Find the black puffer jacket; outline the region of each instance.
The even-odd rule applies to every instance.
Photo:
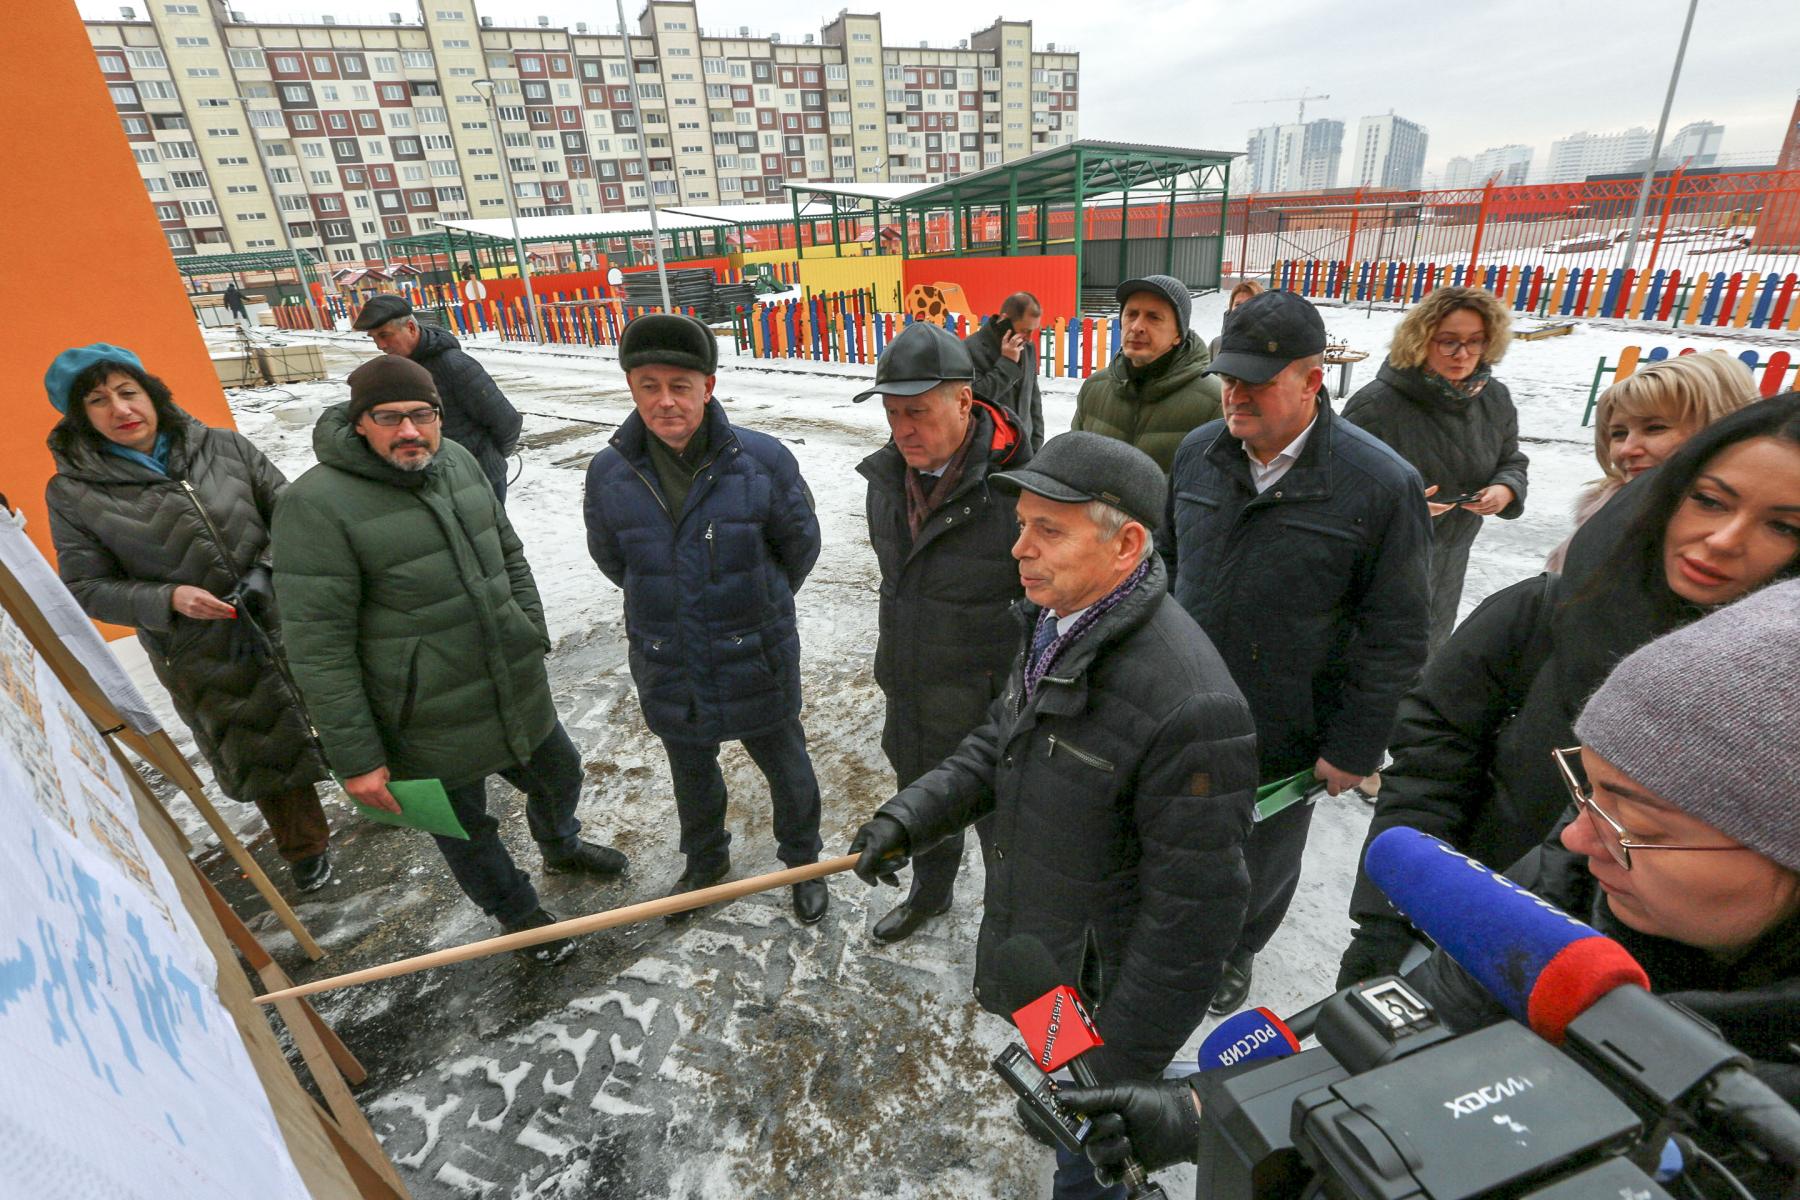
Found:
[[[1765,934],[1752,949],[1728,962],[1689,945],[1635,931],[1616,919],[1582,857],[1567,851],[1558,840],[1566,815],[1546,840],[1506,872],[1516,882],[1623,944],[1645,969],[1655,993],[1682,1004],[1718,1027],[1723,1036],[1752,1060],[1754,1071],[1791,1104],[1800,1104],[1800,924],[1798,915]],[[1440,1018],[1459,1032],[1491,1024],[1505,1015],[1489,994],[1441,950],[1408,977],[1436,1007]],[[1780,1195],[1779,1180],[1760,1176],[1731,1143],[1701,1135],[1698,1141],[1742,1175],[1753,1196]],[[1697,1171],[1691,1176],[1703,1185],[1712,1182],[1708,1175]],[[1736,1195],[1719,1190],[1705,1195]]]
[[[1425,660],[1430,529],[1418,474],[1390,449],[1320,405],[1314,426],[1296,464],[1266,492],[1256,493],[1241,441],[1229,435],[1220,420],[1190,433],[1174,457],[1168,513],[1157,542],[1175,577],[1174,595],[1218,647],[1256,717],[1263,780],[1272,782],[1311,766],[1319,756],[1345,772],[1372,773],[1387,746],[1396,708]]]
[[[971,386],[976,396],[991,403],[1003,405],[1014,415],[1032,451],[1040,449],[1045,439],[1042,403],[1037,374],[1039,359],[1036,341],[1026,343],[1016,363],[1001,354],[1002,335],[996,326],[997,317],[990,317],[964,343],[974,361],[976,372]]]
[[[1381,439],[1417,470],[1428,488],[1436,484],[1442,497],[1474,492],[1491,485],[1505,485],[1515,493],[1515,501],[1496,515],[1505,520],[1522,515],[1526,496],[1528,457],[1519,449],[1517,412],[1505,383],[1492,378],[1477,396],[1449,398],[1432,386],[1420,369],[1399,369],[1384,361],[1375,379],[1357,391],[1343,408],[1342,418]],[[1479,524],[1483,518],[1460,507],[1436,520]]]
[[[85,449],[55,456],[58,472],[47,485],[46,496],[60,575],[90,617],[135,628],[155,671],[227,796],[246,803],[281,796],[325,777],[297,696],[268,656],[272,647],[241,620],[196,620],[173,612],[170,601],[178,585],[200,586],[221,599],[230,597],[252,568],[268,564],[274,500],[287,481],[262,453],[236,431],[210,428],[184,415],[181,436],[172,443],[167,477],[125,458]],[[273,633],[279,628],[271,610],[262,623]]]
[[[869,482],[866,505],[870,539],[881,569],[878,639],[874,675],[887,700],[882,747],[900,780],[913,780],[938,764],[978,725],[1002,688],[1018,649],[1018,629],[1010,607],[1022,598],[1018,567],[1010,552],[1017,533],[1015,496],[989,486],[988,475],[993,468],[993,421],[979,405],[973,410],[975,443],[960,483],[913,539],[906,520],[905,461],[891,441],[857,467]]]
[[[420,325],[420,339],[409,357],[430,371],[443,405],[442,434],[468,449],[498,492],[505,487],[507,458],[514,452],[522,426],[522,418],[483,367],[460,347],[460,343],[450,332],[435,326]]]
[[[1653,491],[1639,480],[1593,517],[1574,537],[1563,576],[1536,576],[1492,595],[1456,630],[1403,701],[1369,838],[1394,825],[1407,825],[1438,836],[1471,856],[1493,865],[1511,863],[1537,846],[1567,804],[1567,794],[1550,752],[1577,744],[1572,725],[1582,706],[1618,662],[1632,651],[1702,614],[1675,599],[1663,582],[1614,578],[1609,558]],[[1399,920],[1378,889],[1359,871],[1350,913],[1359,923]]]
[[[1154,561],[1144,581],[1056,660],[1027,703],[1023,698],[1023,655],[985,721],[941,764],[880,809],[906,827],[914,853],[990,814],[992,849],[976,963],[976,997],[998,1012],[997,950],[1011,936],[1027,933],[1045,943],[1070,982],[1077,980],[1086,931],[1096,934],[1105,989],[1095,1019],[1105,1042],[1094,1065],[1102,1080],[1151,1076],[1165,1066],[1202,1019],[1226,956],[1238,939],[1249,888],[1241,846],[1249,833],[1256,772],[1253,725],[1242,698],[1206,637],[1166,594],[1166,572]],[[1018,608],[1029,626],[1039,609],[1024,601]]]

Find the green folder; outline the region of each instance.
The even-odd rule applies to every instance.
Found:
[[[1287,778],[1259,786],[1255,798],[1254,819],[1260,822],[1306,799],[1308,793],[1323,787],[1323,782],[1316,778],[1313,769],[1309,767]]]
[[[357,810],[368,819],[393,825],[418,829],[434,834],[468,840],[469,836],[455,815],[444,787],[438,778],[413,780],[389,780],[388,789],[403,810],[398,814],[365,805],[351,798]]]

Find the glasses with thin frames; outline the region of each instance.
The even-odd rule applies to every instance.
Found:
[[[1613,817],[1597,804],[1580,759],[1580,747],[1553,750],[1552,754],[1567,787],[1578,808],[1586,814],[1596,835],[1614,860],[1625,870],[1631,870],[1631,851],[1727,851],[1744,849],[1743,845],[1694,845],[1644,842],[1638,840]]]
[[[404,420],[409,420],[417,427],[424,427],[437,423],[440,418],[440,411],[433,407],[427,406],[403,411],[387,410],[370,410],[368,415],[375,424],[385,427],[397,427]]]
[[[1466,340],[1447,338],[1434,339],[1433,344],[1438,351],[1446,356],[1454,357],[1466,351],[1479,357],[1485,350],[1488,341],[1483,337]]]

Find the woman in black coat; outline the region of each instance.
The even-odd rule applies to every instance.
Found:
[[[1454,634],[1401,706],[1369,838],[1396,824],[1422,829],[1490,865],[1512,863],[1540,842],[1565,805],[1550,750],[1572,744],[1572,722],[1581,705],[1621,659],[1641,645],[1773,581],[1800,573],[1800,394],[1789,393],[1748,407],[1702,430],[1664,464],[1622,492],[1577,533],[1563,575],[1529,579],[1490,596]],[[1360,871],[1349,910],[1358,927],[1341,963],[1340,982],[1354,982],[1395,969],[1410,944],[1409,929]]]
[[[1389,354],[1374,380],[1356,392],[1343,410],[1343,418],[1380,438],[1418,470],[1426,485],[1434,532],[1431,568],[1431,618],[1428,647],[1434,655],[1454,627],[1471,547],[1486,516],[1514,519],[1523,513],[1529,459],[1519,448],[1517,414],[1506,386],[1491,374],[1510,342],[1510,314],[1494,295],[1480,288],[1441,288],[1410,311],[1395,332]],[[1467,495],[1474,498],[1459,504],[1437,502]]]
[[[64,351],[45,375],[50,401],[63,415],[48,439],[58,469],[45,490],[60,575],[90,617],[135,628],[152,666],[227,796],[259,807],[301,892],[316,890],[329,879],[328,826],[314,784],[327,776],[298,697],[279,656],[269,571],[270,520],[284,478],[259,450],[235,431],[210,428],[176,408],[166,386],[126,349],[100,344]]]

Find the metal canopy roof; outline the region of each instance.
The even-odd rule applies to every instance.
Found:
[[[1063,204],[1075,202],[1078,193],[1084,200],[1131,189],[1165,186],[1182,176],[1214,169],[1221,171],[1217,190],[1224,190],[1223,171],[1235,153],[1180,147],[1093,140],[1081,140],[912,192],[894,202],[898,208],[914,211],[961,206]]]
[[[308,249],[230,253],[226,254],[177,257],[173,261],[181,273],[188,276],[228,274],[236,272],[259,271],[294,270],[296,253],[304,265],[310,267],[318,265],[319,261]]]
[[[519,239],[525,243],[568,242],[652,234],[648,209],[596,213],[527,217],[518,219]],[[439,221],[439,228],[473,236],[492,243],[511,244],[513,223],[506,217]],[[731,228],[734,222],[684,214],[676,209],[658,209],[658,223],[662,232],[668,233]],[[433,235],[417,235],[408,241],[433,239]]]
[[[930,190],[935,185],[896,183],[815,182],[811,183],[791,183],[784,186],[791,196],[800,195],[832,196],[886,203],[896,203],[907,197]]]

